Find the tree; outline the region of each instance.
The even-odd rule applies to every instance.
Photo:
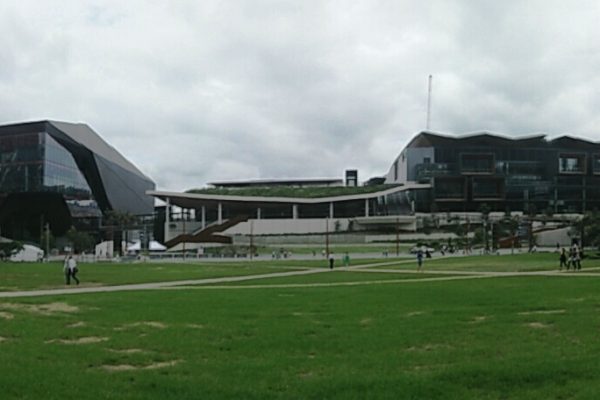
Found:
[[[71,227],[67,233],[67,239],[71,242],[72,248],[75,253],[80,253],[84,251],[92,250],[95,243],[93,237],[89,234],[85,232],[81,232],[77,231],[75,227]]]
[[[584,237],[585,239],[585,244],[588,244],[600,249],[600,212],[596,211],[592,211],[587,213],[580,219],[573,223],[569,235],[573,237],[579,237],[580,241],[580,245],[583,249],[584,243]]]
[[[457,246],[459,247],[466,246],[466,240],[467,230],[465,225],[461,223],[460,218],[456,216],[451,218],[451,222],[449,228],[449,230],[457,236]]]
[[[434,217],[431,217],[427,216],[422,219],[422,231],[427,235],[431,234],[433,230],[436,226],[436,222]]]
[[[480,213],[481,211],[482,219],[482,227],[481,231],[483,238],[484,249],[486,252],[489,250],[488,233],[488,229],[489,215],[491,210],[489,206],[485,203],[483,203],[479,208]],[[477,231],[476,234],[477,236]]]
[[[8,242],[0,242],[0,259],[3,260],[7,257],[9,257],[13,254],[23,250],[24,247],[22,243],[17,241],[10,241]]]
[[[112,235],[112,239],[114,242],[115,248],[118,254],[122,254],[121,243],[123,239],[127,240],[127,237],[124,238],[123,232],[135,225],[137,222],[137,217],[129,212],[123,212],[116,210],[110,210],[104,213],[105,218],[105,222],[106,226],[110,227]],[[117,233],[115,236],[115,232]]]

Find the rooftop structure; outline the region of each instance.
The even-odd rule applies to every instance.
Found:
[[[416,211],[477,211],[484,203],[496,212],[506,210],[527,212],[580,213],[600,207],[600,143],[568,136],[550,138],[542,134],[512,137],[488,132],[454,136],[425,131],[415,136],[394,161],[386,176],[385,183],[406,184],[410,182],[430,183],[431,188],[416,206]]]

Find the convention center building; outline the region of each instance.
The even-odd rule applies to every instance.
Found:
[[[192,242],[215,242],[230,243],[233,235],[266,235],[364,231],[368,230],[413,231],[418,228],[418,217],[432,213],[478,216],[483,207],[492,212],[531,214],[580,214],[600,207],[600,143],[567,136],[550,138],[543,134],[513,137],[487,132],[459,135],[451,135],[425,131],[414,136],[396,158],[385,176],[373,178],[359,186],[357,170],[346,171],[345,179],[311,179],[257,180],[230,182],[214,182],[206,188],[184,192],[148,191],[151,195],[165,202],[161,210],[162,236],[169,247]]]
[[[0,126],[0,235],[13,239],[38,241],[43,228],[47,225],[54,236],[62,236],[72,225],[80,230],[99,231],[103,214],[111,210],[138,215],[151,215],[154,210],[154,199],[145,193],[155,188],[154,182],[104,140],[86,124],[44,120],[35,122],[17,123]]]

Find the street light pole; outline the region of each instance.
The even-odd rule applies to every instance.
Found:
[[[254,251],[253,248],[253,220],[250,220],[250,260],[253,260]]]
[[[46,223],[46,244],[46,262],[48,262],[49,258],[49,238],[50,232],[49,223]]]
[[[329,258],[329,220],[330,219],[326,218],[326,257]]]

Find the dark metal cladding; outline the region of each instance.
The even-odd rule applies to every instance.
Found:
[[[112,210],[140,215],[147,215],[153,212],[154,200],[145,192],[155,188],[155,183],[105,141],[86,124],[51,121],[40,121],[11,124],[0,126],[0,196],[1,200],[0,221],[3,235],[13,233],[13,237],[24,237],[39,235],[39,224],[49,222],[58,234],[63,233],[73,219],[74,223],[85,221],[92,228],[102,213]],[[58,221],[52,207],[31,208],[35,213],[25,213],[27,221],[19,221],[14,217],[20,198],[27,198],[27,205],[37,198],[40,203],[48,203],[49,194],[53,194],[53,199],[59,198],[71,215],[64,224]],[[7,204],[11,206],[11,213],[3,209]],[[37,225],[37,229],[32,229],[32,225]]]

